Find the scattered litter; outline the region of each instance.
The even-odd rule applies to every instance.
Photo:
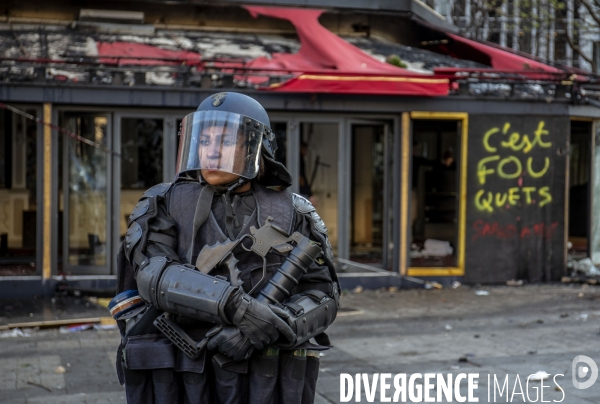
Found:
[[[424,288],[429,290],[430,289],[443,289],[443,287],[440,283],[436,282],[427,282],[424,284]]]
[[[22,337],[29,337],[32,335],[31,334],[30,330],[26,329],[22,330],[18,328],[13,329],[1,332],[0,333],[0,338]]]
[[[114,330],[118,329],[118,328],[117,324],[94,324],[93,326],[94,330]]]
[[[391,292],[396,292],[400,289],[398,287],[392,286],[393,287],[389,287],[388,291]]]
[[[596,276],[600,275],[600,270],[595,266],[590,258],[585,258],[574,263],[573,268],[576,271],[578,271],[588,276]]]
[[[326,354],[322,352],[321,353],[320,351],[319,356],[322,357],[326,356]]]
[[[27,384],[35,386],[40,387],[48,391],[48,392],[52,392],[52,389],[44,385],[30,381],[27,381]]]
[[[585,313],[581,313],[580,316],[580,318],[584,321],[586,321],[588,319],[589,315],[590,314]]]
[[[454,281],[452,284],[452,288],[455,289],[456,289],[462,286],[461,284],[462,283],[458,281]]]
[[[578,297],[580,298],[582,298],[586,295],[582,292],[579,292]]]
[[[445,330],[449,331],[453,329],[453,327],[451,325],[447,324],[445,326]]]
[[[538,353],[537,352],[536,350],[534,350],[526,352],[530,355],[534,355]]]
[[[63,326],[59,328],[59,332],[62,334],[79,332],[93,328],[93,324],[91,323],[87,323],[85,324],[76,324],[65,326]]]
[[[560,316],[560,318],[564,318],[569,317],[569,314],[567,313],[561,313]]]
[[[530,375],[528,378],[528,380],[533,381],[540,381],[547,380],[551,375],[544,371],[539,371],[534,374]]]
[[[524,282],[522,281],[524,280],[517,280],[514,279],[506,281],[506,285],[509,286],[522,286]]]
[[[449,368],[452,370],[456,370],[460,369],[460,366],[458,365],[453,365]]]
[[[600,280],[599,277],[591,277],[583,275],[579,276],[574,272],[572,276],[565,276],[561,278],[561,283],[566,283],[571,284],[578,283],[583,284],[582,287],[588,287],[588,285],[596,285],[600,284]]]
[[[322,372],[327,372],[331,370],[330,368],[320,368],[319,371]]]
[[[558,391],[564,392],[563,391],[563,390],[560,386],[556,385],[558,386],[555,386],[555,390]]]
[[[537,319],[539,320],[535,321],[539,324],[543,324],[545,322],[541,319]]]
[[[476,355],[474,354],[467,354],[464,356],[459,358],[458,361],[460,363],[467,363],[473,366],[480,367],[481,367],[481,365],[473,362],[468,358],[473,357]]]
[[[490,293],[488,291],[484,290],[478,290],[474,292],[476,294],[474,295],[481,296],[488,296]]]
[[[363,287],[359,285],[359,286],[356,287],[353,291],[353,293],[358,294],[362,293],[364,289]]]
[[[66,371],[65,367],[61,366],[58,366],[54,369],[54,373],[61,374],[67,373],[66,372]]]

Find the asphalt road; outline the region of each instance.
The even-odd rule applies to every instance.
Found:
[[[402,375],[406,375],[405,391],[416,394],[412,401],[408,394],[405,402],[418,402],[418,391],[429,388],[431,397],[437,396],[436,375],[454,380],[461,374],[466,374],[452,400],[436,402],[459,402],[460,397],[468,397],[468,374],[472,375],[471,394],[481,402],[542,402],[541,391],[545,402],[562,402],[567,404],[600,403],[600,380],[587,389],[576,389],[572,380],[572,362],[576,356],[586,355],[600,365],[600,287],[582,287],[578,285],[533,285],[520,287],[492,287],[434,290],[370,291],[345,293],[342,299],[342,311],[328,333],[335,347],[322,356],[316,403],[340,403],[340,374],[348,374],[356,385],[356,374],[361,374],[361,402],[368,402],[362,374],[370,387],[375,375],[390,374],[388,391],[377,381],[372,402],[384,402],[396,392],[393,381],[396,375],[401,400]],[[114,369],[115,350],[119,340],[118,331],[92,330],[63,334],[56,329],[43,329],[20,336],[0,338],[0,403],[125,403],[123,388],[118,383]],[[103,311],[93,304],[85,305],[78,299],[79,312],[71,310],[70,317],[92,317]],[[547,381],[526,383],[528,376],[539,371],[549,374]],[[507,383],[502,396],[494,386],[494,377],[500,387]],[[489,295],[479,296],[474,293],[478,290],[488,291]],[[412,389],[407,385],[412,374],[415,382]],[[354,389],[349,402],[358,402]],[[44,313],[32,312],[32,321]],[[425,374],[435,374],[432,379],[425,380]],[[424,385],[433,379],[433,386]],[[349,396],[348,388],[341,392]],[[63,367],[64,374],[56,371]]]

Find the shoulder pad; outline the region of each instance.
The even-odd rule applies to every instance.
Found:
[[[128,223],[130,223],[142,216],[149,210],[149,206],[150,204],[148,199],[146,198],[142,198],[138,203],[130,215],[128,219]]]
[[[172,183],[162,183],[156,185],[145,191],[142,197],[146,197],[146,198],[150,197],[159,196],[164,196],[169,189],[171,187]]]
[[[300,195],[295,193],[292,193],[292,201],[295,209],[300,213],[305,214],[310,212],[315,211],[315,209],[311,202],[307,199]]]
[[[125,242],[124,246],[127,259],[131,262],[131,258],[132,252],[134,248],[142,237],[143,230],[140,225],[136,222],[132,222],[128,229],[127,234],[126,232]]]
[[[327,229],[325,224],[310,201],[307,199],[297,194],[292,193],[292,199],[294,207],[296,211],[304,215],[309,217],[314,226],[316,230],[325,235],[327,235]]]

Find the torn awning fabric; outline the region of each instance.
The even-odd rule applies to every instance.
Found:
[[[319,23],[318,18],[325,10],[253,6],[244,6],[254,18],[261,15],[290,21],[294,26],[301,43],[300,50],[296,54],[276,53],[271,58],[259,57],[250,62],[248,66],[255,69],[277,70],[293,72],[297,75],[284,83],[280,83],[264,88],[271,91],[292,92],[351,94],[396,95],[441,96],[449,95],[449,80],[444,78],[435,78],[431,75],[419,74],[379,61],[325,28]]]

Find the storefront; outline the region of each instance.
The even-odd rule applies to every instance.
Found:
[[[488,54],[492,67],[484,75],[469,59],[453,69],[445,65],[432,76],[411,74],[394,76],[386,71],[362,74],[312,72],[282,79],[280,72],[266,83],[250,86],[265,65],[237,73],[200,73],[194,86],[191,72],[185,77],[173,62],[174,54],[155,56],[155,71],[138,62],[112,66],[111,80],[98,79],[109,73],[88,69],[83,77],[46,68],[46,80],[4,80],[0,85],[0,266],[0,285],[3,291],[28,289],[29,293],[48,293],[63,276],[70,281],[109,287],[115,278],[115,257],[127,225],[127,218],[144,190],[158,183],[171,181],[175,174],[178,126],[182,118],[211,93],[230,90],[244,92],[258,99],[268,111],[279,145],[277,158],[286,164],[294,179],[292,190],[311,198],[328,228],[335,255],[358,265],[339,265],[343,286],[362,284],[369,286],[404,285],[400,274],[446,282],[493,283],[514,279],[555,281],[565,274],[568,242],[572,242],[572,254],[600,259],[600,232],[594,224],[595,172],[599,169],[596,133],[600,110],[584,101],[572,76],[532,65],[533,73],[494,71],[493,60],[518,64],[525,58],[514,55],[504,61],[495,49]],[[363,39],[348,51],[361,60],[376,42]],[[461,46],[475,46],[458,39],[453,42],[454,54],[460,54]],[[64,35],[79,50],[85,38]],[[55,128],[35,122],[37,117]],[[114,41],[110,52],[119,52]],[[385,272],[367,271],[368,266]],[[423,26],[432,35],[441,35]]]

